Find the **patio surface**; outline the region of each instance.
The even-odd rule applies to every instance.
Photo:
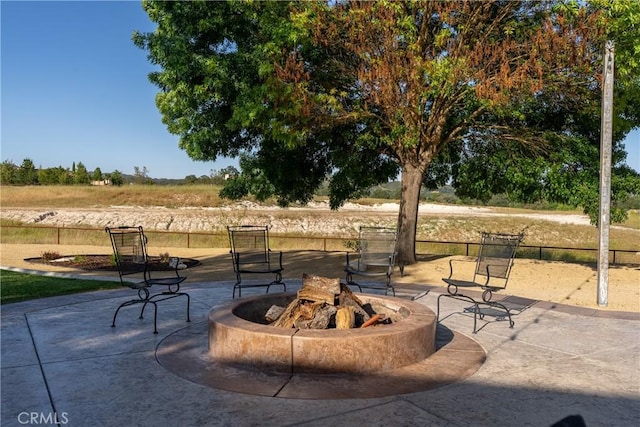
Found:
[[[129,290],[102,291],[3,305],[1,316],[1,426],[18,426],[54,420],[54,412],[62,425],[77,426],[298,426],[368,425],[375,426],[548,426],[570,415],[580,414],[588,426],[635,426],[640,424],[640,313],[593,310],[519,298],[509,300],[521,308],[513,317],[516,326],[510,330],[507,322],[488,316],[478,324],[480,331],[472,335],[473,317],[464,311],[468,303],[444,298],[441,304],[442,331],[454,331],[474,340],[486,351],[486,361],[467,379],[425,391],[377,398],[321,399],[269,397],[226,391],[188,380],[168,370],[159,362],[159,352],[169,343],[180,346],[182,337],[205,333],[208,310],[231,299],[233,281],[187,283],[185,288],[191,296],[191,324],[184,322],[184,301],[180,298],[158,303],[158,336],[152,333],[152,316],[139,321],[137,308],[122,309],[115,329],[110,327],[115,307],[132,296]],[[445,288],[415,285],[398,285],[397,296],[408,299],[421,291],[430,291],[417,301],[435,310],[437,297]],[[244,290],[243,297],[263,292],[262,288]],[[289,290],[295,291],[301,281],[287,280]]]

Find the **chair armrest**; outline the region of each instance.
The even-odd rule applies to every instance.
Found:
[[[472,261],[466,260],[454,259],[450,259],[449,262],[450,272],[448,277],[446,278],[448,279],[452,279],[454,272],[454,262],[457,263],[469,263]]]
[[[491,279],[496,277],[495,275],[491,276],[491,269],[492,267],[497,268],[499,268],[504,271],[505,268],[509,267],[502,264],[503,265],[497,265],[490,264],[486,265],[486,280],[484,284],[484,286],[489,286]],[[508,279],[508,269],[507,272],[506,277],[502,277],[498,276],[498,280],[499,279],[507,281]]]

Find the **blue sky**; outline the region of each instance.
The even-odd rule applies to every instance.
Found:
[[[19,165],[27,157],[38,167],[71,167],[73,162],[82,162],[90,171],[98,167],[104,172],[120,171],[132,175],[135,166],[147,168],[150,178],[183,178],[188,175],[209,175],[212,169],[220,169],[238,162],[223,158],[217,162],[197,162],[190,159],[184,151],[178,148],[178,137],[168,132],[153,101],[158,90],[146,77],[155,68],[146,60],[146,52],[133,45],[131,37],[134,30],[152,31],[155,27],[143,10],[140,1],[98,2],[9,2],[1,0],[2,105],[1,158]]]
[[[143,10],[139,1],[87,1],[57,2],[1,1],[1,161],[9,160],[18,165],[27,157],[38,167],[71,167],[73,162],[81,162],[91,171],[98,166],[104,173],[116,170],[133,175],[134,166],[146,167],[151,178],[183,178],[188,175],[209,175],[212,169],[218,170],[230,165],[238,166],[236,160],[220,159],[216,162],[197,162],[192,160],[178,146],[178,137],[167,132],[154,102],[158,90],[146,77],[153,67],[146,59],[146,52],[135,47],[131,41],[133,31],[153,31],[154,27]],[[627,136],[628,164],[640,172],[640,128]]]

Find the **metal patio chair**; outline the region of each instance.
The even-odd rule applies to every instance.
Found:
[[[363,289],[376,289],[385,291],[385,296],[390,290],[395,297],[395,290],[391,282],[391,277],[394,270],[397,254],[396,250],[397,230],[393,228],[362,226],[359,231],[359,236],[356,246],[357,252],[353,253],[347,252],[345,269],[346,275],[346,281],[348,286],[357,286],[361,293]],[[354,279],[354,275],[368,278],[377,277],[384,277],[384,281],[377,283],[371,282],[363,283]]]
[[[187,322],[190,322],[190,296],[184,292],[180,292],[180,284],[187,278],[179,274],[180,259],[174,257],[169,260],[169,266],[174,269],[172,274],[162,277],[152,277],[152,272],[147,251],[147,239],[141,226],[136,227],[123,226],[114,228],[106,227],[105,231],[109,234],[114,252],[114,258],[122,285],[137,291],[138,298],[132,299],[121,304],[115,312],[111,326],[115,327],[116,318],[121,308],[142,303],[139,319],[142,319],[146,306],[151,303],[154,307],[154,334],[157,334],[157,302],[163,301],[181,296],[185,296],[187,300]],[[155,289],[162,286],[162,291],[153,294],[151,288]],[[160,274],[154,271],[154,275]]]
[[[447,284],[447,293],[439,295],[437,301],[437,319],[439,319],[440,305],[440,298],[445,297],[471,302],[473,304],[474,322],[473,334],[477,332],[477,317],[482,319],[484,315],[481,310],[480,306],[486,306],[503,310],[508,318],[511,329],[514,324],[510,311],[504,304],[491,300],[494,292],[501,290],[506,288],[518,247],[524,236],[523,234],[482,233],[482,234],[478,257],[475,262],[473,277],[469,280],[454,278],[454,263],[470,261],[453,259],[449,260],[450,272],[449,277],[441,279]],[[478,288],[482,290],[482,300],[478,300],[459,292],[459,288]]]
[[[238,296],[241,297],[241,292],[243,288],[261,287],[266,287],[267,294],[271,286],[276,285],[281,285],[286,293],[286,285],[282,280],[282,251],[272,257],[272,252],[269,246],[269,234],[267,226],[247,225],[239,226],[227,226],[230,244],[230,252],[232,259],[233,267],[237,280],[234,286],[233,291],[232,298],[235,298],[236,288],[238,291]],[[274,279],[270,283],[250,284],[243,284],[242,279],[243,275],[257,275],[273,275]]]

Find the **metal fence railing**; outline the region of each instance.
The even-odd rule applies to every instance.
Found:
[[[104,229],[99,228],[14,225],[0,225],[0,242],[16,244],[86,245],[111,246]],[[227,232],[182,232],[145,230],[145,234],[155,246],[183,248],[229,248]],[[270,234],[271,248],[295,250],[346,251],[358,236],[337,237],[319,236],[301,236]],[[544,260],[557,260],[571,262],[597,262],[597,248],[583,248],[528,245],[519,246],[517,257]],[[416,244],[416,254],[451,255],[462,255],[471,256],[476,255],[480,242],[466,242],[423,240],[417,239]],[[609,262],[613,264],[623,264],[640,265],[640,254],[638,250],[624,249],[609,249]]]

